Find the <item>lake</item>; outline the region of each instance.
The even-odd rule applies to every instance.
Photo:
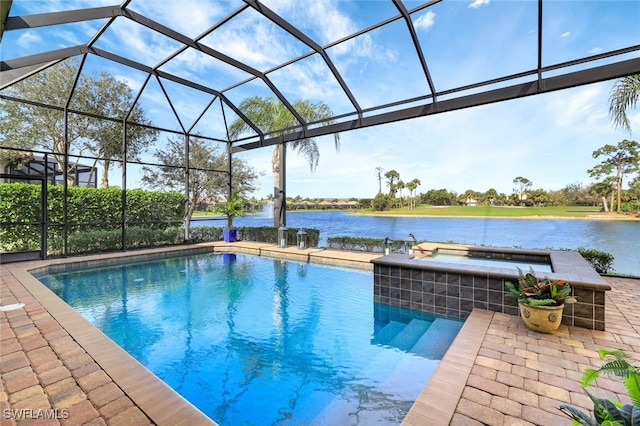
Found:
[[[571,219],[532,219],[417,217],[383,217],[355,215],[343,211],[287,212],[287,226],[294,228],[312,228],[320,230],[320,246],[326,245],[327,238],[337,236],[347,236],[381,238],[388,237],[395,240],[403,240],[410,232],[419,240],[505,247],[515,247],[537,249],[576,249],[582,247],[611,253],[615,258],[613,267],[616,273],[636,276],[640,276],[640,221],[618,221]],[[239,226],[273,226],[273,219],[263,214],[256,214],[234,219],[234,225]],[[194,226],[204,225],[223,226],[227,223],[217,219],[200,219],[192,221]]]

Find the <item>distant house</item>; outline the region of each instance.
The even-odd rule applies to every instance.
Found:
[[[476,206],[478,203],[479,202],[470,196],[468,196],[465,202],[465,205],[470,206]]]
[[[60,185],[64,183],[64,179],[63,172],[58,165],[57,161],[51,156],[44,157],[35,155],[25,161],[0,163],[1,169],[3,174],[12,176],[2,178],[2,182],[9,183],[23,182],[34,183],[38,183],[45,179],[50,184],[55,184]],[[97,170],[89,166],[77,163],[73,165],[74,180],[78,186],[96,188],[97,186]]]
[[[356,201],[352,201],[345,199],[339,199],[334,201],[324,200],[319,203],[318,202],[318,206],[323,209],[345,209],[358,208],[360,204]]]

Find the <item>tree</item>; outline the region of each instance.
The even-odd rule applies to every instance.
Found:
[[[603,156],[607,157],[602,162],[593,168],[588,170],[590,176],[598,178],[611,175],[615,170],[615,183],[617,198],[616,211],[620,213],[621,207],[621,195],[623,178],[625,174],[637,171],[640,165],[640,145],[638,142],[625,139],[617,144],[616,146],[608,144],[592,153],[593,158],[597,158]]]
[[[603,181],[591,185],[589,189],[589,193],[596,196],[600,197],[605,212],[609,212],[609,209],[606,196],[610,194],[611,196],[611,205],[613,205],[613,198],[615,191],[611,188],[615,188],[614,180],[612,178],[608,178]]]
[[[420,180],[416,178],[413,179],[413,180],[406,184],[407,189],[409,189],[410,193],[410,199],[409,208],[412,209],[415,207],[414,193],[419,185],[421,184]]]
[[[273,132],[279,129],[286,129],[301,125],[297,119],[282,102],[272,97],[264,97],[255,96],[243,100],[238,107],[250,121],[264,132]],[[286,149],[285,144],[275,146],[272,158],[272,169],[274,176],[274,197],[276,201],[274,208],[274,226],[284,225],[285,185],[284,170],[280,170],[286,156]],[[297,100],[291,105],[306,122],[314,122],[323,121],[327,124],[332,124],[333,120],[328,120],[333,114],[329,106],[321,102],[315,103],[305,100]],[[320,153],[316,141],[312,138],[303,138],[290,143],[291,147],[308,160],[311,172],[314,172],[318,165]],[[239,117],[229,127],[230,138],[234,140],[244,133],[253,130],[249,124]],[[334,138],[334,144],[337,151],[339,148],[339,134],[335,133]]]
[[[401,207],[403,206],[403,189],[405,188],[405,184],[403,180],[398,179],[398,180],[395,185],[396,190],[400,191],[399,192],[399,201],[398,206]]]
[[[115,77],[105,72],[100,72],[91,78],[89,86],[87,112],[108,117],[125,117],[129,115],[128,122],[137,123],[143,126],[128,124],[126,133],[127,139],[127,160],[138,160],[140,153],[157,139],[158,131],[145,126],[151,125],[150,121],[146,119],[144,112],[139,105],[135,105],[129,113],[130,107],[134,94],[126,83],[117,81]],[[92,155],[102,159],[103,168],[101,182],[101,187],[105,188],[109,186],[108,177],[111,161],[123,160],[122,155],[122,123],[107,120],[92,119],[88,132],[88,139],[87,148]]]
[[[372,205],[373,210],[378,211],[383,211],[387,210],[389,201],[389,196],[380,192],[375,197],[372,201],[371,207]]]
[[[534,206],[543,207],[550,201],[549,193],[543,189],[536,189],[529,192],[530,193],[528,198]]]
[[[514,189],[514,193],[517,195],[520,205],[523,205],[526,198],[526,190],[532,186],[532,182],[528,179],[524,177],[519,176],[514,179],[513,182],[516,186]]]
[[[617,80],[612,88],[609,98],[609,114],[611,119],[616,127],[625,129],[631,134],[631,128],[630,121],[627,114],[628,110],[635,107],[640,96],[640,74],[635,74]]]
[[[391,198],[395,198],[396,189],[396,183],[399,179],[399,173],[396,171],[392,169],[384,174],[385,177],[387,181],[387,185],[389,188],[389,195]]]
[[[229,196],[228,189],[228,156],[226,152],[222,152],[214,146],[210,146],[202,140],[194,138],[190,140],[189,151],[189,188],[185,213],[185,234],[188,239],[190,221],[199,204],[204,203],[208,199],[215,200],[220,196]],[[165,165],[165,167],[153,168],[147,166],[143,167],[143,183],[152,188],[183,191],[185,186],[185,171],[183,167],[186,163],[185,158],[184,140],[168,139],[166,149],[157,149],[154,155],[159,164]],[[258,174],[243,159],[233,158],[232,163],[232,173],[233,177],[231,193],[240,196],[255,190],[255,184]]]
[[[379,185],[379,189],[378,193],[382,193],[382,176],[383,168],[381,167],[376,167],[376,174]]]
[[[628,184],[631,193],[633,198],[637,199],[635,200],[640,200],[640,173],[638,173]]]
[[[422,202],[433,205],[452,205],[454,201],[457,197],[455,193],[451,193],[444,188],[437,190],[432,189],[428,190],[426,194],[422,194],[421,196]]]
[[[122,122],[96,118],[80,114],[68,113],[67,139],[65,140],[64,112],[58,110],[10,100],[0,99],[0,108],[4,122],[0,130],[0,146],[26,150],[31,150],[40,147],[53,153],[60,170],[65,170],[65,152],[71,152],[72,145],[79,154],[91,154],[102,159],[104,167],[101,181],[103,186],[108,186],[108,171],[111,160],[122,160]],[[70,108],[95,115],[121,119],[131,110],[129,120],[145,125],[150,124],[139,105],[131,109],[134,97],[127,84],[104,72],[89,75],[81,74],[71,98],[72,85],[78,70],[77,61],[69,60],[34,75],[7,89],[4,93],[14,97],[44,104],[50,104],[62,107],[69,103]],[[157,132],[144,126],[127,126],[128,159],[134,159],[139,152],[155,140]],[[11,162],[17,159],[17,151],[2,150],[0,157]],[[67,181],[71,185],[76,184],[73,172],[77,164],[69,164]]]
[[[492,188],[491,188],[481,195],[481,199],[482,198],[484,203],[490,205],[494,205],[498,199],[498,193],[496,189]]]
[[[593,204],[587,187],[580,182],[572,182],[574,183],[567,184],[561,191],[563,195],[564,200],[563,200],[565,204],[574,205],[584,205]]]

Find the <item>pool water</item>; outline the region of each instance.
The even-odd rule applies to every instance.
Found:
[[[420,258],[422,260],[451,263],[457,264],[483,266],[491,267],[515,269],[520,269],[527,272],[531,268],[540,273],[547,272],[552,272],[552,267],[547,263],[540,263],[536,262],[512,260],[487,257],[478,257],[448,253],[436,253],[431,256]]]
[[[76,271],[44,273],[37,277],[83,316],[194,405],[221,425],[309,424],[400,424],[460,328],[462,322],[374,303],[371,272],[243,255],[200,254]]]

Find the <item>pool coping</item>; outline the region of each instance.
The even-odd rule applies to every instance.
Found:
[[[32,272],[43,268],[77,264],[89,265],[94,263],[150,256],[150,257],[179,255],[190,251],[205,252],[210,249],[216,252],[232,252],[253,254],[346,267],[372,269],[371,260],[382,255],[377,254],[331,250],[315,248],[299,250],[295,247],[279,248],[267,243],[243,242],[228,243],[217,242],[182,246],[167,247],[128,252],[123,252],[18,263],[5,265],[17,279],[103,370],[153,423],[163,425],[196,424],[200,425],[217,424],[151,372],[98,329],[91,324],[33,276]],[[453,416],[477,354],[493,315],[490,311],[474,310],[464,325],[404,419],[403,425],[435,424],[448,424]]]
[[[216,425],[217,423],[213,421],[178,393],[171,388],[103,333],[89,322],[31,274],[32,270],[60,264],[102,260],[109,255],[98,255],[89,257],[34,261],[5,265],[24,287],[89,355],[113,381],[154,424],[177,425],[181,424]]]

